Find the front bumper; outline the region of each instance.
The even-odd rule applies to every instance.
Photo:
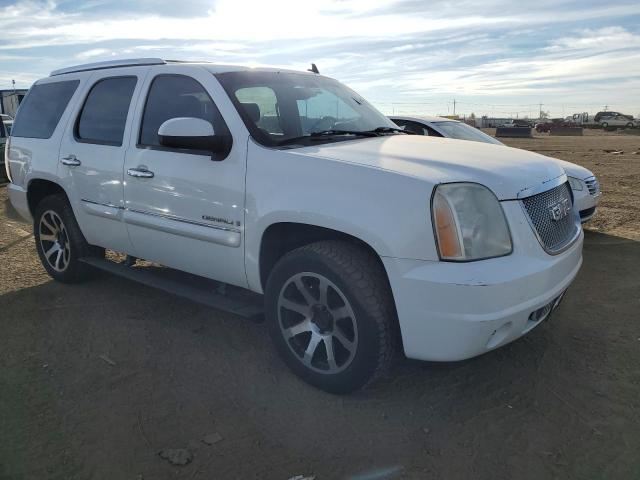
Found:
[[[504,202],[505,212],[510,219],[514,248],[513,253],[508,256],[475,262],[461,263],[426,261],[384,257],[383,261],[389,277],[398,313],[405,354],[410,358],[434,361],[450,361],[461,360],[476,356],[508,343],[522,336],[543,321],[545,308],[554,307],[575,277],[582,263],[583,234],[562,254],[552,256],[545,253],[535,238],[528,224],[523,223],[513,205],[507,206]]]
[[[583,223],[591,219],[595,214],[597,205],[599,201],[600,194],[595,195],[591,195],[586,187],[582,191],[572,190],[574,197],[574,203],[580,214],[581,222]]]

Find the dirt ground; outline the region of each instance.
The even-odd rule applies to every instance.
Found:
[[[76,287],[51,282],[38,262],[29,226],[12,219],[4,187],[0,193],[0,479],[289,479],[298,475],[325,479],[635,479],[640,478],[640,247],[639,191],[640,155],[629,154],[640,149],[640,137],[590,135],[583,138],[537,138],[507,142],[579,163],[594,171],[601,178],[604,194],[599,212],[586,234],[583,268],[555,315],[522,339],[486,355],[465,362],[441,364],[400,360],[390,381],[344,398],[325,394],[302,383],[287,370],[272,350],[264,327],[106,274]],[[187,449],[193,458],[187,465],[175,466],[159,456],[161,449]],[[625,151],[620,156],[604,153],[605,148]]]

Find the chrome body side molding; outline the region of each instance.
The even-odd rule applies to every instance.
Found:
[[[231,247],[239,247],[241,242],[241,234],[240,230],[197,222],[170,215],[160,214],[152,212],[124,209],[124,221],[129,224],[145,227],[164,232],[187,237]]]

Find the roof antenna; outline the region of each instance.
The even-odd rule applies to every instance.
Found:
[[[308,69],[309,72],[314,72],[312,73],[318,74],[320,73],[315,63],[311,63],[311,69]]]

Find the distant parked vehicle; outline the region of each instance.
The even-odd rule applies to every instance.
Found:
[[[621,113],[612,111],[600,111],[595,115],[593,119],[595,123],[600,123],[606,119],[612,117],[616,117],[620,116],[628,118],[629,120],[633,120],[633,116],[625,115]]]
[[[546,133],[550,131],[552,127],[573,127],[577,124],[564,118],[553,118],[555,119],[547,120],[543,122],[536,123],[534,127],[538,133]]]
[[[600,122],[600,125],[605,129],[612,127],[634,128],[634,127],[638,126],[638,121],[632,119],[634,118],[624,115],[617,115],[613,116],[603,117]]]
[[[501,145],[505,145],[498,140],[473,127],[458,121],[440,117],[403,117],[389,116],[391,120],[406,131],[420,135],[452,138],[452,139],[473,141]],[[592,172],[581,166],[559,159],[555,159],[567,174],[570,186],[573,192],[574,202],[579,213],[582,224],[591,219],[595,214],[601,193],[598,181]],[[555,119],[543,124],[544,128],[559,125],[564,125],[563,119]]]
[[[554,122],[553,122],[549,120],[543,122],[539,122],[534,125],[535,130],[539,133],[545,133],[549,132],[551,128],[554,124]]]
[[[499,127],[510,128],[516,127],[525,128],[531,128],[531,123],[529,122],[530,121],[517,119],[513,119],[509,121],[500,125],[499,126]]]

